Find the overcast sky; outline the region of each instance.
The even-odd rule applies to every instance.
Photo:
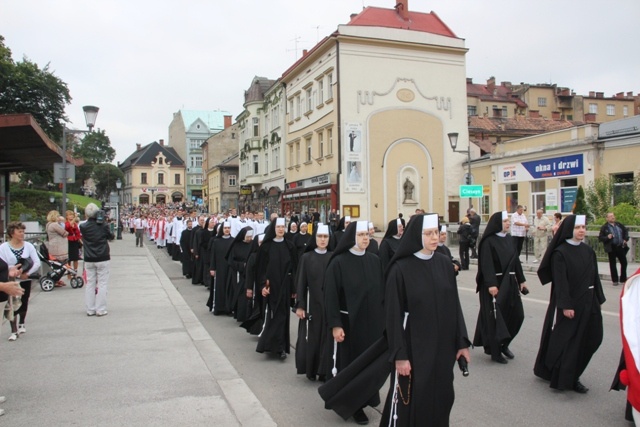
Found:
[[[300,56],[303,48],[309,49],[365,6],[393,8],[396,0],[93,0],[0,0],[0,31],[17,62],[25,56],[43,67],[48,63],[56,75],[68,84],[73,100],[66,110],[74,128],[84,128],[83,104],[101,107],[96,126],[105,130],[117,152],[116,160],[123,161],[135,148],[136,143],[144,144],[160,139],[168,140],[168,126],[174,113],[181,109],[200,110],[227,110],[235,117],[242,111],[243,95],[255,75],[276,79]],[[556,83],[582,94],[600,90],[608,97],[618,92],[640,92],[639,0],[524,1],[506,0],[409,0],[409,10],[436,13],[458,37],[465,39],[467,49],[467,76],[481,83],[493,75],[498,82]]]

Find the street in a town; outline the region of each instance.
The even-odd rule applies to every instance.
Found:
[[[8,342],[9,324],[3,324],[1,340],[0,394],[9,400],[0,406],[6,411],[0,422],[15,426],[49,425],[54,426],[174,426],[178,425],[253,426],[306,426],[355,425],[352,420],[344,421],[331,411],[325,410],[317,391],[318,384],[295,374],[294,352],[284,361],[255,352],[256,338],[246,333],[232,317],[214,317],[205,306],[209,291],[182,277],[180,264],[149,242],[142,248],[135,248],[133,235],[124,234],[123,239],[111,243],[112,260],[107,317],[86,317],[83,305],[84,289],[59,288],[47,293],[34,284],[25,334],[15,342]],[[456,399],[451,416],[451,426],[544,426],[549,425],[624,426],[625,393],[609,391],[621,352],[618,311],[620,289],[603,280],[607,301],[603,306],[605,340],[581,379],[591,390],[585,395],[550,390],[547,383],[534,377],[532,370],[550,289],[541,286],[534,272],[527,272],[527,278],[531,293],[523,298],[526,317],[522,330],[511,346],[517,357],[506,365],[493,364],[481,349],[473,349],[469,377],[463,378],[455,366]],[[476,266],[458,276],[460,296],[470,338],[474,331],[478,310],[475,282]],[[379,424],[381,408],[369,409],[370,425]],[[293,345],[297,334],[297,318],[291,314],[291,333]],[[383,399],[388,389],[386,385],[381,391]]]

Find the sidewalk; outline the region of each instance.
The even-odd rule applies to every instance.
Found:
[[[111,274],[109,284],[108,315],[100,318],[87,316],[84,307],[84,289],[56,288],[51,292],[43,292],[34,280],[26,324],[27,332],[14,342],[7,341],[10,331],[8,322],[3,325],[0,340],[0,395],[7,395],[7,402],[0,405],[7,412],[0,420],[7,425],[94,426],[178,426],[182,425],[207,426],[276,426],[273,420],[207,332],[150,253],[148,247],[136,248],[132,236],[127,234],[111,243]]]

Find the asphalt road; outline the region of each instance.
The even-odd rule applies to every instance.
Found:
[[[581,395],[571,391],[558,392],[549,388],[547,383],[535,377],[532,371],[538,348],[542,324],[548,301],[549,287],[542,287],[534,273],[528,273],[527,278],[531,293],[523,298],[526,318],[522,329],[510,347],[517,357],[506,365],[492,363],[480,348],[471,351],[470,377],[463,378],[456,367],[455,381],[456,399],[451,416],[451,426],[511,426],[520,424],[526,426],[570,425],[593,426],[627,426],[631,424],[624,420],[625,392],[608,391],[619,361],[621,349],[618,312],[619,287],[614,288],[608,282],[604,285],[607,302],[603,305],[604,341],[580,380],[591,389],[587,395]],[[350,420],[345,422],[333,412],[325,410],[317,391],[318,383],[311,382],[295,373],[294,352],[284,362],[255,352],[257,338],[249,335],[231,317],[213,317],[205,305],[209,293],[204,287],[192,285],[190,280],[182,278],[180,264],[168,258],[165,250],[157,250],[150,245],[150,249],[174,284],[207,330],[279,426],[305,426],[356,425]],[[459,273],[458,283],[469,336],[473,336],[478,312],[478,299],[475,293],[475,265],[470,270]],[[381,408],[366,410],[373,426],[379,424]],[[291,341],[295,344],[297,333],[297,318],[291,314]],[[380,391],[384,401],[388,385]]]

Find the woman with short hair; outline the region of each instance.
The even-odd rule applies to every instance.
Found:
[[[61,226],[58,221],[60,215],[57,210],[53,210],[48,213],[47,218],[46,231],[48,240],[47,247],[50,257],[61,262],[65,262],[68,257],[68,243],[67,238],[68,234],[63,225]]]

